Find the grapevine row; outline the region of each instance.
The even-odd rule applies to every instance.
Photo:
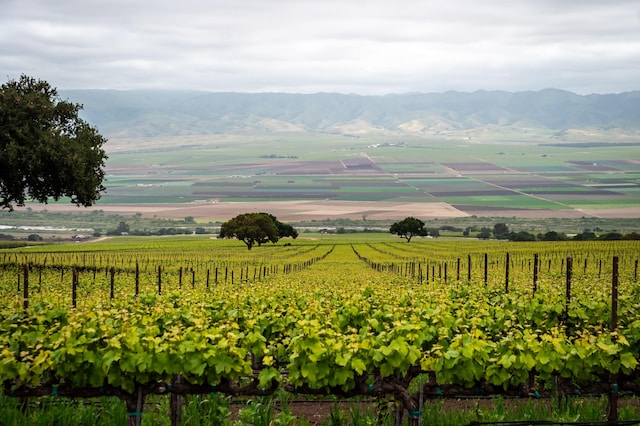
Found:
[[[25,309],[14,305],[3,306],[0,327],[0,376],[5,394],[17,396],[37,392],[71,393],[83,388],[115,395],[127,401],[129,412],[138,413],[138,399],[149,393],[199,393],[216,392],[266,394],[280,388],[299,393],[333,393],[339,395],[394,395],[415,418],[419,412],[416,396],[407,391],[411,382],[419,376],[425,377],[427,398],[445,394],[502,393],[512,395],[549,395],[559,385],[565,393],[624,390],[637,392],[640,354],[640,309],[637,285],[626,275],[620,284],[618,328],[611,327],[611,283],[585,275],[575,276],[572,298],[567,306],[563,277],[541,276],[538,291],[532,295],[529,282],[515,282],[505,294],[502,273],[492,271],[486,283],[455,281],[427,285],[394,273],[376,271],[360,260],[353,250],[363,254],[368,246],[332,245],[324,256],[293,274],[271,275],[256,283],[222,283],[209,289],[172,286],[162,293],[143,291],[137,297],[124,293],[113,299],[87,296],[86,301],[75,308],[42,298]]]

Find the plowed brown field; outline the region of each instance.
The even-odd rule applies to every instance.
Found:
[[[423,219],[464,217],[473,215],[483,217],[558,218],[598,217],[603,218],[640,218],[640,207],[632,208],[585,210],[576,209],[556,210],[543,210],[475,207],[473,211],[461,211],[446,203],[411,203],[331,201],[304,200],[300,201],[237,202],[188,203],[182,204],[102,204],[84,209],[70,204],[28,205],[33,211],[46,210],[52,212],[72,212],[100,210],[107,214],[133,215],[139,213],[144,217],[153,217],[181,219],[189,216],[197,219],[225,221],[241,213],[254,212],[265,212],[273,214],[281,221],[306,221],[332,219],[341,219],[396,220],[411,216]]]

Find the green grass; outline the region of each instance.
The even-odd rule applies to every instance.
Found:
[[[234,401],[222,394],[183,397],[182,424],[213,424],[223,426],[235,426],[252,425],[257,426],[286,425],[307,426],[318,424],[324,426],[369,426],[374,425],[395,426],[391,405],[387,411],[384,404],[377,405],[373,402],[368,405],[357,404],[357,400],[339,406],[336,401],[319,423],[295,414],[295,396],[282,393],[276,396]],[[495,398],[491,399],[449,400],[443,399],[426,402],[422,412],[422,422],[426,425],[465,425],[476,422],[541,421],[570,422],[606,420],[607,397],[571,398],[559,405],[554,401],[548,400]],[[67,426],[124,425],[127,413],[124,403],[114,397],[105,397],[97,399],[70,399],[55,397],[30,398],[24,406],[17,398],[0,396],[0,424],[15,426],[38,426],[61,425]],[[142,418],[142,425],[170,426],[169,396],[151,396],[146,398]],[[618,415],[620,421],[640,419],[640,409],[635,398],[620,399]],[[330,402],[320,401],[316,403],[326,407]]]
[[[440,173],[445,172],[446,168],[441,165],[437,163],[429,162],[418,162],[410,163],[394,162],[386,163],[382,161],[378,163],[387,173]]]
[[[471,196],[457,197],[453,196],[437,197],[443,201],[455,205],[464,205],[485,206],[511,208],[547,209],[557,210],[570,208],[568,206],[553,202],[523,195],[517,195],[510,196],[493,196],[489,195]]]
[[[36,242],[16,241],[6,240],[8,241],[0,240],[0,249],[10,249],[34,245],[42,244],[43,243]]]
[[[628,199],[620,198],[613,200],[587,200],[581,199],[571,203],[572,206],[576,208],[599,209],[611,209],[627,207],[635,207],[638,203],[638,199]]]
[[[0,424],[10,426],[48,426],[52,425],[79,426],[100,424],[106,426],[121,426],[126,418],[126,406],[116,398],[105,397],[101,399],[87,400],[75,400],[64,398],[51,397],[31,398],[23,405],[19,399],[0,395],[0,411],[2,415],[0,419]]]

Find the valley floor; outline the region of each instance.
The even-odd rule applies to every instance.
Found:
[[[640,218],[640,207],[605,209],[548,209],[491,208],[475,207],[471,210],[462,211],[449,204],[437,202],[429,203],[375,202],[301,200],[297,201],[233,202],[212,202],[173,204],[100,204],[86,209],[67,204],[28,205],[34,211],[46,210],[52,212],[73,212],[98,210],[106,214],[132,215],[139,213],[144,217],[150,218],[154,217],[176,219],[191,217],[195,219],[225,221],[241,213],[256,212],[269,212],[284,221],[304,221],[338,219],[396,220],[411,216],[423,219],[448,218],[473,216],[482,217],[512,217],[536,219],[593,217],[598,218]]]

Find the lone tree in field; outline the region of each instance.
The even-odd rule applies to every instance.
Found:
[[[406,239],[408,243],[413,236],[423,236],[427,235],[427,231],[424,228],[425,223],[422,221],[413,217],[408,217],[391,225],[390,230],[390,234],[395,234]]]
[[[91,126],[77,115],[83,106],[61,100],[56,91],[47,82],[22,75],[19,80],[10,80],[0,87],[0,208],[12,210],[16,206],[23,206],[27,198],[45,204],[50,197],[56,200],[68,196],[75,205],[90,206],[100,198],[100,193],[105,189],[102,184],[104,176],[104,162],[107,157],[102,147],[106,140]]]
[[[297,231],[288,225],[281,224],[274,216],[266,213],[246,213],[241,214],[222,224],[219,236],[219,238],[236,238],[244,242],[249,250],[257,243],[259,246],[263,243],[270,242],[275,243],[282,237],[289,236],[296,238],[298,234]],[[279,223],[284,230],[282,235],[279,230]]]

